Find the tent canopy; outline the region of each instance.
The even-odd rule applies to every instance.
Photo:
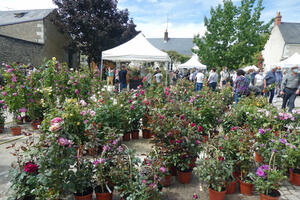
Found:
[[[254,65],[250,65],[252,66],[248,66],[243,69],[245,72],[249,72],[247,71],[251,70],[257,71],[259,68]]]
[[[167,53],[161,51],[153,46],[148,41],[144,36],[142,33],[141,33],[129,41],[121,45],[111,49],[102,52],[102,59],[104,60],[117,61],[137,61],[156,62],[154,61],[163,62],[170,62],[171,60]]]
[[[201,69],[207,69],[207,66],[204,65],[200,63],[197,55],[195,53],[187,62],[182,64],[177,67],[179,68],[183,68],[190,69],[194,68]]]
[[[279,66],[283,68],[290,68],[296,65],[298,65],[299,67],[300,63],[300,55],[298,53],[294,53],[292,56],[284,60],[277,64],[277,66]]]

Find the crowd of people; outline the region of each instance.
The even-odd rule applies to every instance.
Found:
[[[187,72],[185,76],[178,76],[184,78],[185,78],[195,83],[195,92],[200,91],[205,83],[207,84],[212,91],[215,91],[219,82],[219,88],[222,89],[225,85],[230,84],[233,88],[233,93],[236,105],[238,103],[240,98],[249,95],[252,91],[256,96],[263,95],[269,98],[269,103],[273,103],[274,97],[283,97],[282,109],[286,109],[287,104],[290,112],[291,112],[295,106],[295,101],[296,97],[300,94],[300,74],[298,73],[299,67],[295,66],[290,69],[283,72],[280,67],[274,66],[265,75],[262,69],[254,70],[250,70],[247,72],[241,69],[235,71],[233,70],[229,72],[227,67],[224,67],[218,75],[214,67],[208,74],[203,70],[199,70],[195,69]]]
[[[295,66],[290,69],[283,72],[280,67],[274,66],[270,70],[264,74],[263,69],[254,70],[252,69],[246,72],[242,69],[229,71],[227,67],[224,67],[218,74],[216,68],[212,68],[210,72],[206,72],[206,70],[197,70],[199,69],[189,70],[185,73],[178,70],[170,72],[171,84],[176,85],[178,79],[186,79],[193,82],[195,86],[194,89],[195,92],[202,90],[204,84],[207,84],[212,91],[214,91],[218,88],[222,89],[227,85],[231,85],[233,89],[233,94],[236,105],[241,97],[249,95],[252,91],[256,96],[263,95],[269,98],[269,104],[273,103],[275,97],[279,98],[279,97],[283,98],[282,109],[286,109],[287,105],[290,113],[295,106],[295,99],[300,93],[300,75],[298,71],[299,66]],[[127,88],[129,81],[129,71],[124,65],[120,71],[109,68],[106,72],[107,80],[107,85],[112,85],[115,83],[119,83],[120,91]],[[163,75],[160,69],[157,67],[153,74],[147,69],[142,79],[143,85],[150,86],[154,80],[154,82],[159,84],[163,82]]]

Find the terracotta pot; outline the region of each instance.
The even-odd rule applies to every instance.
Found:
[[[135,130],[131,132],[132,139],[139,139],[139,131],[137,130]]]
[[[274,131],[274,135],[277,137],[279,137],[279,131]]]
[[[172,177],[173,176],[177,176],[177,170],[175,166],[173,165],[169,167],[169,171]]]
[[[78,196],[74,195],[75,200],[92,200],[92,193],[84,196]]]
[[[96,191],[96,199],[99,200],[112,200],[112,193],[97,193]]]
[[[275,192],[276,192],[278,196],[274,197],[270,196],[260,193],[260,200],[278,200],[280,197],[281,196],[279,191],[275,190]]]
[[[132,134],[128,133],[124,133],[123,137],[123,141],[130,141],[130,135]]]
[[[170,175],[166,175],[163,180],[162,179],[160,183],[163,187],[167,187],[171,185],[171,178],[172,176]]]
[[[263,160],[259,153],[255,151],[255,161],[258,163],[263,163]]]
[[[10,128],[11,132],[12,135],[15,136],[21,135],[21,127],[19,126],[15,126],[17,127],[12,127]]]
[[[149,139],[150,137],[150,130],[146,129],[144,129],[143,128],[142,133],[144,139]]]
[[[239,182],[240,184],[240,193],[244,195],[252,195],[253,193],[254,184],[249,184],[244,182],[240,180]]]
[[[192,170],[190,170],[186,172],[182,172],[179,170],[177,171],[178,175],[178,179],[180,183],[184,184],[188,184],[190,182],[192,174]]]
[[[300,174],[296,173],[291,169],[290,170],[290,183],[297,186],[300,186]]]
[[[204,135],[203,137],[203,141],[205,144],[208,140],[209,139],[207,135]]]
[[[231,194],[235,193],[236,189],[236,185],[238,181],[236,179],[235,181],[231,181],[231,182],[226,184],[226,188],[227,194]]]
[[[41,123],[39,121],[35,121],[31,123],[31,125],[34,130],[38,130],[38,127]]]
[[[226,191],[227,190],[220,192],[215,191],[210,188],[209,189],[209,200],[223,200],[225,199]]]

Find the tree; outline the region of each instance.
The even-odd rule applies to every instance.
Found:
[[[64,31],[70,34],[73,39],[74,44],[81,50],[81,52],[89,57],[89,61],[93,60],[99,63],[101,60],[101,52],[128,41],[139,33],[135,30],[136,26],[131,18],[129,20],[129,13],[127,9],[123,10],[119,10],[117,7],[118,0],[52,0],[58,6],[57,13],[57,17],[55,21],[62,29]]]
[[[186,62],[190,59],[190,56],[184,55],[181,54],[176,51],[165,51],[164,49],[164,52],[168,53],[169,56],[173,62],[185,63]]]
[[[235,6],[231,0],[224,0],[222,5],[219,4],[215,9],[211,8],[210,14],[211,18],[209,19],[205,17],[204,21],[207,31],[202,39],[199,35],[194,38],[194,42],[199,48],[199,50],[194,50],[198,55],[201,61],[207,66],[221,68],[225,66],[232,69],[236,69],[242,66],[250,64],[256,64],[257,60],[253,59],[255,55],[262,51],[271,31],[270,27],[272,22],[272,20],[266,24],[260,20],[261,13],[263,9],[262,0],[241,0],[241,6]]]

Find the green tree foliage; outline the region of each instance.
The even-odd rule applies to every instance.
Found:
[[[211,15],[210,20],[205,16],[204,21],[207,31],[203,37],[197,36],[194,38],[194,42],[199,48],[199,50],[194,50],[198,55],[201,61],[207,66],[221,68],[225,66],[232,69],[236,69],[244,65],[253,64],[257,65],[257,59],[254,59],[257,54],[262,51],[271,31],[271,24],[273,20],[267,23],[260,21],[261,13],[264,8],[262,4],[263,0],[242,0],[239,6],[234,5],[231,0],[223,0],[223,5],[219,4],[216,8],[211,8],[210,15]]]
[[[173,62],[177,62],[184,63],[190,59],[192,57],[185,55],[183,55],[179,53],[176,51],[163,51],[167,53],[168,53],[169,56]]]
[[[52,0],[58,7],[57,11],[58,17],[56,21],[65,32],[69,33],[72,37],[76,46],[85,54],[89,56],[89,58],[94,60],[99,63],[101,59],[101,52],[114,47],[131,39],[139,33],[135,29],[136,25],[134,24],[132,19],[129,19],[129,13],[127,9],[123,10],[119,10],[117,7],[118,0]]]

